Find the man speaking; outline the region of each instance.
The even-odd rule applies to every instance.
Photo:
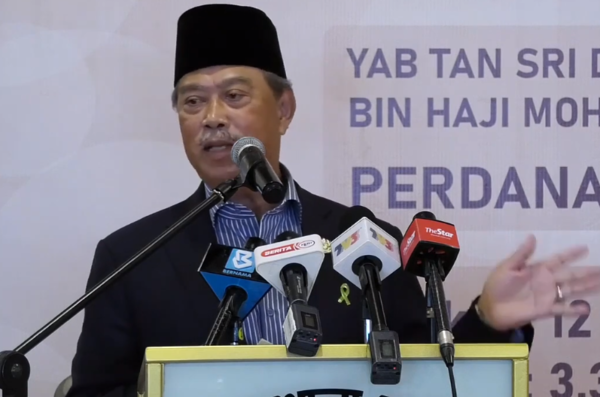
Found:
[[[196,269],[210,242],[242,248],[252,236],[270,243],[284,231],[302,235],[317,234],[332,241],[339,233],[338,224],[347,207],[305,191],[279,161],[281,139],[291,124],[296,110],[295,96],[287,77],[274,25],[262,11],[248,7],[225,5],[205,5],[188,10],[178,20],[174,87],[172,103],[178,117],[186,155],[202,181],[196,191],[186,200],[121,228],[100,241],[97,246],[87,287],[91,287],[144,246],[207,196],[213,187],[238,175],[239,171],[231,159],[230,149],[236,140],[246,136],[258,138],[265,145],[267,158],[286,188],[285,200],[277,205],[267,204],[257,192],[241,188],[231,200],[197,219],[183,231],[94,301],[85,311],[83,326],[72,368],[73,385],[68,396],[135,396],[135,386],[146,346],[203,346],[218,310],[218,301]],[[583,274],[566,267],[586,254],[586,248],[574,248],[533,264],[526,263],[536,247],[532,237],[497,266],[486,282],[480,295],[453,329],[456,343],[497,343],[521,341],[531,344],[533,337],[531,321],[557,314],[578,314],[586,308],[564,305],[562,299],[599,290],[600,278],[598,272]],[[340,285],[346,282],[326,257],[308,303],[320,310],[324,344],[354,344],[363,342],[362,305],[338,303]],[[384,280],[383,299],[389,327],[398,333],[401,343],[428,343],[429,332],[426,321],[426,301],[416,277],[399,270]],[[242,324],[247,343],[256,344],[262,339],[275,344],[284,344],[283,323],[288,303],[285,297],[272,288]],[[383,227],[400,242],[402,237],[398,228],[382,222]],[[351,285],[350,295],[360,296],[360,291]]]

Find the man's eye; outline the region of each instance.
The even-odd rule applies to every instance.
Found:
[[[242,98],[243,96],[242,94],[235,92],[231,92],[227,94],[227,98],[233,100],[238,100]]]
[[[196,105],[200,103],[201,101],[201,99],[197,97],[190,97],[185,100],[185,104],[192,105]]]

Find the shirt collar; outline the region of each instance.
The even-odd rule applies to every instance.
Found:
[[[294,181],[288,169],[284,165],[280,163],[280,168],[285,181],[286,181],[286,195],[280,205],[268,212],[271,213],[276,213],[282,211],[289,202],[295,205],[300,209],[300,202],[297,189]],[[224,203],[219,203],[210,210],[211,221],[214,223],[216,215],[225,208],[230,208],[243,216],[243,213],[254,216],[252,212],[244,206],[240,204],[232,202],[226,202]],[[207,198],[212,194],[212,189],[205,183],[205,192]]]

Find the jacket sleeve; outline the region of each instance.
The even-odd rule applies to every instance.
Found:
[[[120,279],[95,298],[85,310],[81,335],[78,341],[76,353],[72,365],[72,386],[66,397],[137,397],[136,385],[143,358],[137,344],[132,315],[129,309],[130,305],[126,298],[124,280]],[[97,245],[86,289],[88,291],[92,288],[117,267],[106,242],[102,240]]]
[[[426,314],[426,298],[416,276],[399,269],[383,281],[385,294],[384,302],[388,319],[388,326],[399,334],[400,343],[430,343],[430,330],[427,323]],[[519,330],[504,332],[499,332],[488,326],[481,320],[475,308],[479,297],[477,297],[463,316],[455,325],[452,330],[455,343],[527,343],[531,349],[534,332],[532,325],[528,325]],[[402,234],[398,228],[392,227],[388,232],[400,242],[402,241]]]
[[[534,327],[530,324],[518,330],[499,332],[488,326],[483,322],[477,313],[475,307],[479,297],[477,297],[473,302],[465,314],[455,325],[452,330],[455,339],[455,343],[527,343],[531,351],[534,334]]]

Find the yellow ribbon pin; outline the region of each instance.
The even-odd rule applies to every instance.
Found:
[[[350,305],[350,302],[348,298],[350,294],[350,290],[348,284],[344,283],[340,286],[341,297],[338,299],[338,303],[346,302],[346,305]]]

